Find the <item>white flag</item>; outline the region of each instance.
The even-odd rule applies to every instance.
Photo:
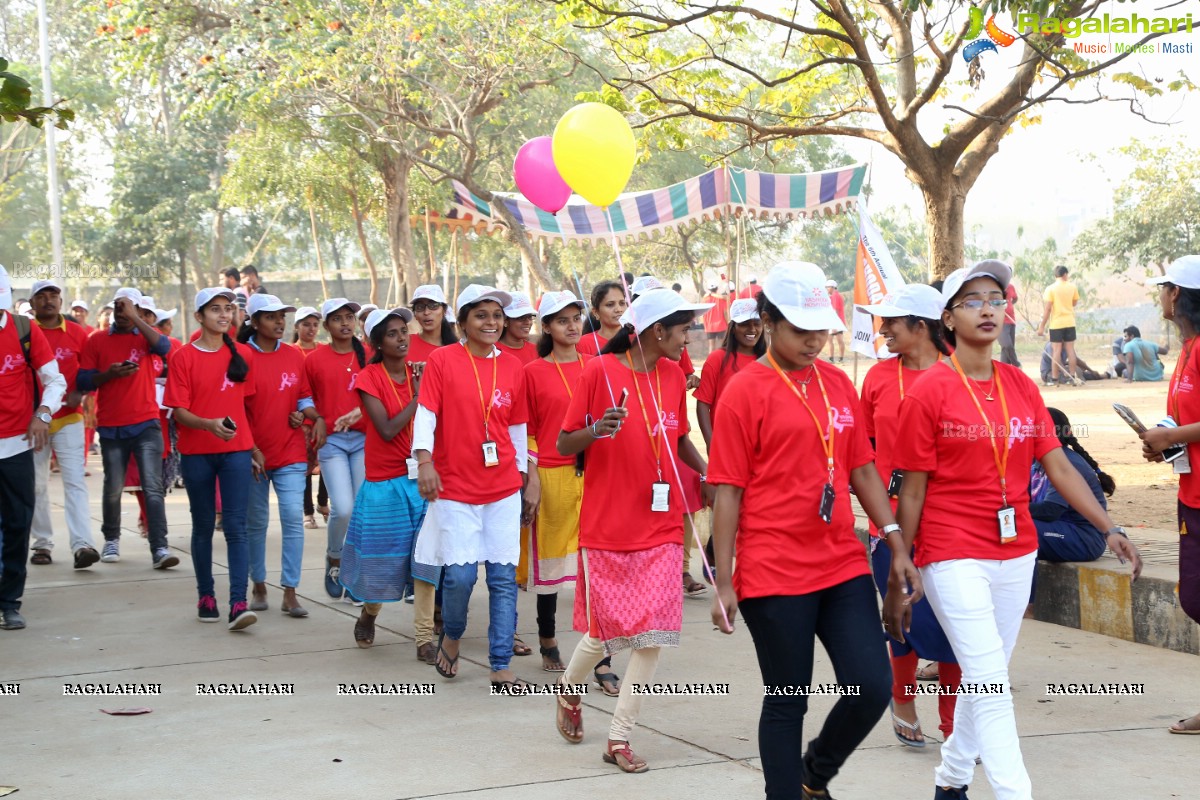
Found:
[[[859,217],[859,237],[857,250],[853,296],[854,306],[880,303],[886,295],[904,286],[905,282],[888,251],[882,235],[869,216],[864,203],[860,201],[858,205]],[[888,352],[879,331],[879,319],[860,311],[855,307],[853,311],[851,345],[853,351],[875,359],[889,358],[893,355]]]

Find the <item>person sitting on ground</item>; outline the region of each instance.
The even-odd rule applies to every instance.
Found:
[[[1076,355],[1076,376],[1083,381],[1103,380],[1113,376],[1108,372],[1098,372],[1089,366],[1083,358]],[[1052,344],[1047,342],[1042,353],[1040,367],[1040,376],[1044,386],[1054,386],[1055,384],[1052,378]],[[1072,382],[1070,376],[1065,374],[1057,379],[1060,384],[1068,384]]]
[[[1167,354],[1169,350],[1168,346],[1159,345],[1142,339],[1139,329],[1135,326],[1128,326],[1123,333],[1124,344],[1121,351],[1125,366],[1124,375],[1126,382],[1149,382],[1160,381],[1164,378],[1164,368],[1159,356]]]

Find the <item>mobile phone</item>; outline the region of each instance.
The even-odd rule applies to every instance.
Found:
[[[237,428],[236,422],[230,417],[226,416],[222,421],[222,426],[229,430],[236,432]]]
[[[138,366],[136,362],[129,360],[124,360],[121,365],[125,367],[134,366],[134,367]]]
[[[626,406],[629,395],[629,391],[628,388],[624,388],[617,403],[617,407],[624,409]]]
[[[1114,403],[1113,407],[1117,414],[1136,432],[1140,434],[1146,431],[1146,427],[1129,407],[1119,403]],[[1163,461],[1169,463],[1181,457],[1186,451],[1186,447],[1182,445],[1175,445],[1162,451]]]

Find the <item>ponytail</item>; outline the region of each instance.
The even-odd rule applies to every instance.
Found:
[[[352,336],[351,339],[353,349],[360,369],[366,366],[366,354],[362,343],[357,336]]]
[[[618,331],[608,342],[601,351],[602,354],[623,354],[630,350],[633,346],[636,338],[635,329],[632,325],[624,324]]]
[[[1109,475],[1103,471],[1094,459],[1083,447],[1073,433],[1071,424],[1065,414],[1057,408],[1047,408],[1048,412],[1055,425],[1056,433],[1062,446],[1073,451],[1082,458],[1095,473],[1104,494],[1111,497],[1116,488],[1115,480]]]
[[[386,324],[387,318],[375,326],[369,335],[370,341],[375,352],[368,363],[372,364],[381,363],[383,360],[383,341],[387,328]],[[356,337],[354,342],[359,343]]]
[[[244,382],[248,374],[249,366],[243,357],[238,351],[233,339],[227,333],[223,333],[222,336],[225,346],[229,349],[231,356],[226,375],[227,379],[235,383],[240,383]]]
[[[248,322],[241,326],[237,332],[236,338],[237,342],[244,344],[248,343],[254,332],[254,327]]]
[[[458,343],[459,339],[457,332],[453,323],[444,314],[440,331],[441,339],[441,344],[444,346]]]
[[[537,354],[539,358],[546,358],[553,350],[553,340],[549,333],[545,332],[540,337],[537,342]]]

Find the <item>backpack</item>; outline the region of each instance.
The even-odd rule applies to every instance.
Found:
[[[31,360],[31,329],[32,323],[30,319],[21,314],[15,314],[9,313],[14,322],[24,360],[31,373],[33,389],[33,406],[34,412],[40,406],[41,392],[40,382],[37,378],[36,371]]]

